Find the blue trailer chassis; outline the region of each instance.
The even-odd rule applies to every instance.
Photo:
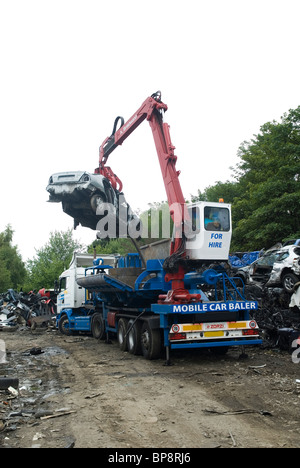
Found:
[[[112,333],[117,334],[120,318],[131,320],[131,326],[141,320],[149,323],[150,329],[159,329],[162,336],[163,344],[167,352],[167,361],[171,349],[208,348],[216,348],[236,346],[257,345],[262,343],[258,333],[258,328],[251,315],[257,308],[257,302],[246,300],[244,296],[244,285],[238,288],[234,278],[228,277],[224,270],[207,270],[200,275],[196,272],[186,273],[185,280],[186,286],[190,293],[200,293],[202,302],[195,302],[187,304],[176,304],[158,303],[159,295],[164,294],[170,290],[171,284],[164,282],[163,260],[148,260],[146,269],[137,277],[134,286],[130,286],[114,276],[110,276],[105,265],[95,264],[93,268],[87,269],[85,277],[77,283],[86,288],[90,295],[88,302],[89,306],[93,305],[94,310],[82,308],[77,310],[67,309],[60,314],[58,322],[63,313],[67,315],[69,320],[69,331],[91,332],[93,312],[102,316],[106,334]],[[214,294],[214,300],[209,300],[205,293],[199,289],[199,284],[209,285]],[[132,266],[129,260],[121,265],[126,273],[126,264]],[[140,262],[135,253],[134,262]]]

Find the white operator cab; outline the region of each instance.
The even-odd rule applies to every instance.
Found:
[[[60,276],[59,281],[59,292],[57,298],[57,315],[64,309],[74,309],[79,308],[85,304],[86,295],[85,289],[77,284],[77,279],[85,276],[85,268],[93,267],[95,258],[93,254],[79,254],[75,252],[74,254],[68,270],[64,271]],[[97,255],[95,259],[102,259],[101,264],[115,267],[118,255]],[[92,274],[92,270],[88,270],[86,274]]]
[[[186,245],[187,255],[191,260],[216,261],[227,261],[229,256],[231,237],[232,233],[231,218],[231,205],[220,202],[198,202],[193,204],[187,205],[192,224],[192,236],[187,239]]]

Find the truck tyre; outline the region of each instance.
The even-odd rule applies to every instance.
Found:
[[[144,322],[141,332],[141,341],[142,353],[145,358],[149,360],[158,359],[160,355],[161,351],[161,334],[159,329],[152,329],[148,322]]]
[[[127,351],[127,335],[126,337],[128,321],[125,319],[121,318],[118,323],[117,338],[118,338],[119,348],[123,351]]]
[[[13,387],[14,389],[18,389],[19,385],[19,380],[18,378],[0,377],[0,390],[6,390],[10,387]]]
[[[294,273],[290,272],[284,274],[282,279],[282,283],[284,288],[287,292],[291,293],[294,291],[294,287],[295,285],[299,280],[299,279]]]
[[[58,328],[60,332],[61,333],[65,335],[71,335],[71,332],[69,326],[69,320],[67,315],[63,315],[59,320],[58,324]]]
[[[99,313],[95,313],[92,318],[91,321],[91,329],[92,335],[95,339],[100,340],[106,339],[105,338],[105,325],[104,320],[101,314]]]
[[[93,195],[90,201],[91,207],[94,213],[97,213],[97,210],[99,206],[105,202],[104,198],[100,194],[96,194],[94,195]]]
[[[141,354],[142,350],[141,345],[141,323],[132,319],[128,322],[127,337],[127,348],[130,354],[136,355]]]

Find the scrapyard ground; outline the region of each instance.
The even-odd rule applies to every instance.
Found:
[[[293,363],[291,355],[286,351],[256,347],[246,347],[248,359],[240,359],[240,348],[231,348],[226,356],[215,356],[206,351],[177,351],[172,353],[172,366],[164,366],[164,360],[148,361],[141,357],[121,352],[115,340],[111,345],[86,336],[63,336],[54,329],[44,330],[21,329],[14,332],[0,332],[0,339],[5,340],[7,351],[7,363],[0,365],[0,377],[7,376],[19,378],[20,395],[14,398],[6,391],[0,391],[0,447],[5,448],[63,448],[67,447],[116,448],[188,448],[217,447],[226,448],[267,447],[299,447],[300,419],[299,415],[300,389],[296,381],[300,378],[300,364]],[[31,355],[27,350],[40,347],[44,352],[38,355]]]

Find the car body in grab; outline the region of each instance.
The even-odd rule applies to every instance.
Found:
[[[122,192],[115,190],[111,185],[108,179],[99,174],[92,174],[82,171],[75,171],[73,172],[65,172],[53,174],[50,178],[46,189],[49,193],[49,202],[58,203],[62,203],[63,211],[74,219],[74,228],[81,224],[84,227],[99,231],[99,221],[103,220],[112,226],[116,226],[112,233],[98,232],[98,237],[118,237],[118,230],[122,224],[123,228],[126,230],[129,223],[138,219],[127,203]]]

